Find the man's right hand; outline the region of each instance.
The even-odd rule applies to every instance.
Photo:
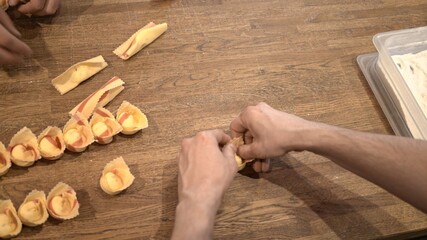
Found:
[[[9,5],[13,7],[17,7],[18,11],[24,14],[30,14],[36,16],[45,16],[52,15],[56,14],[59,10],[61,5],[61,1],[59,0],[30,0],[22,2],[21,0],[9,0]]]
[[[7,64],[18,64],[23,63],[25,57],[31,56],[32,51],[29,46],[22,42],[19,38],[21,35],[14,26],[11,20],[4,10],[0,10],[0,65]]]
[[[260,103],[255,106],[250,106],[243,110],[237,118],[233,120],[230,126],[231,132],[233,137],[244,137],[245,144],[239,147],[237,151],[238,155],[245,159],[265,159],[263,160],[254,162],[253,169],[258,172],[264,172],[268,170],[269,161],[266,159],[281,156],[290,151],[299,151],[306,150],[312,140],[309,133],[318,126],[316,123],[308,121],[297,116],[276,110],[265,103]]]

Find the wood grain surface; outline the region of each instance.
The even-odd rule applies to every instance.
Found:
[[[358,130],[384,134],[393,133],[355,60],[358,55],[375,51],[371,40],[375,33],[427,25],[427,2],[423,0],[396,1],[392,0],[351,1],[347,0],[168,0],[143,1],[139,0],[63,0],[60,15],[46,18],[30,18],[10,12],[24,40],[34,51],[33,57],[20,66],[5,66],[0,69],[0,140],[7,145],[14,134],[25,125],[38,134],[48,125],[63,126],[68,119],[68,111],[116,74],[126,82],[124,91],[106,107],[114,112],[124,99],[140,107],[148,115],[149,127],[133,136],[117,136],[114,142],[105,146],[94,144],[81,154],[67,152],[60,160],[52,162],[41,160],[29,169],[13,166],[7,175],[0,178],[0,199],[11,199],[17,208],[32,189],[48,191],[59,181],[64,181],[76,189],[81,206],[79,217],[62,222],[49,219],[42,227],[24,227],[18,239],[168,239],[171,235],[177,198],[177,164],[175,159],[182,139],[205,129],[218,128],[228,130],[229,124],[245,106],[264,101],[276,108],[309,119]],[[217,216],[215,239],[349,239],[400,238],[427,233],[427,216],[378,187],[339,167],[327,159],[307,152],[289,154],[273,161],[272,173],[257,175],[248,170],[238,174],[225,196]],[[73,64],[102,54],[110,66],[62,97],[49,82]],[[137,30],[150,21],[169,23],[169,31],[128,61],[122,61],[111,52]],[[134,184],[119,196],[110,196],[101,191],[98,183],[101,172],[106,163],[122,155],[136,177]]]

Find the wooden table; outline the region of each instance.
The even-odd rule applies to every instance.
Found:
[[[114,142],[105,146],[94,144],[81,154],[66,153],[60,160],[52,162],[41,160],[29,168],[13,167],[0,181],[0,199],[12,199],[17,208],[31,189],[48,191],[59,181],[64,181],[76,189],[81,206],[79,217],[62,222],[49,219],[42,227],[24,227],[18,239],[168,239],[172,233],[177,196],[177,165],[175,158],[182,139],[204,129],[217,128],[228,130],[229,124],[245,106],[264,101],[276,108],[310,119],[353,129],[383,134],[393,133],[355,60],[358,55],[375,51],[371,39],[376,33],[425,25],[427,21],[427,2],[422,0],[404,1],[277,0],[255,1],[200,0],[152,1],[126,0],[91,0],[85,1],[65,0],[58,16],[51,18],[18,18],[14,20],[25,41],[34,51],[33,57],[18,67],[4,66],[0,71],[0,141],[6,144],[19,129],[26,126],[38,134],[48,125],[63,126],[68,119],[68,111],[112,77],[119,76],[126,82],[125,90],[106,107],[114,112],[124,99],[136,105],[147,114],[150,127],[131,137],[117,136]],[[226,195],[217,216],[215,239],[367,239],[425,234],[427,230],[427,216],[378,187],[339,167],[327,159],[307,152],[289,154],[274,161],[271,173],[259,175],[247,171],[237,175]],[[102,54],[110,66],[62,97],[49,82],[73,64]],[[122,61],[111,52],[138,29],[150,21],[167,22],[170,28],[163,36],[128,61]],[[119,196],[107,196],[97,184],[105,163],[122,155],[136,177],[134,184]]]

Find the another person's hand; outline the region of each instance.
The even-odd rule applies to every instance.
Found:
[[[2,10],[0,10],[0,65],[5,64],[18,64],[23,62],[25,57],[29,56],[32,52],[30,48],[23,42],[18,38],[21,36],[17,29],[14,26],[11,20],[7,14]]]
[[[238,155],[245,159],[264,159],[261,161],[255,161],[253,165],[254,170],[258,172],[264,172],[268,169],[269,162],[268,158],[281,156],[290,151],[299,151],[304,150],[304,146],[311,140],[304,136],[305,131],[313,128],[317,123],[308,121],[294,115],[288,114],[274,109],[265,103],[259,103],[259,105],[247,107],[237,118],[233,120],[230,126],[233,137],[244,136],[245,145],[240,146],[237,151]]]
[[[194,137],[184,139],[182,142],[182,148],[178,156],[179,172],[179,197],[180,201],[188,199],[192,201],[194,200],[206,204],[219,204],[222,196],[232,181],[237,171],[237,166],[234,157],[236,151],[235,146],[231,144],[226,144],[232,139],[221,130],[212,130],[200,132]]]
[[[25,14],[30,14],[35,16],[39,16],[54,15],[59,10],[61,5],[61,1],[59,0],[29,0],[28,2],[22,3],[21,0],[9,0],[9,5],[12,6],[17,6],[17,10],[22,13]]]

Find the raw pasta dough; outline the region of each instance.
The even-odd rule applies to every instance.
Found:
[[[119,77],[114,77],[111,79],[98,90],[90,95],[73,109],[69,112],[70,116],[74,115],[76,112],[80,112],[87,120],[91,116],[93,112],[96,108],[105,106],[108,103],[124,89],[123,85],[124,83]]]
[[[148,127],[148,120],[145,114],[137,107],[130,103],[126,101],[123,101],[117,111],[116,118],[118,122],[122,127],[122,133],[127,135],[131,135],[139,131]]]
[[[94,58],[84,61],[77,63],[72,66],[63,73],[51,81],[54,86],[60,93],[62,95],[75,88],[82,82],[86,80],[108,66],[108,64],[101,55]]]
[[[13,136],[9,144],[8,148],[10,152],[11,161],[17,165],[23,167],[27,167],[32,165],[41,158],[40,152],[38,146],[37,138],[29,128],[24,127]]]
[[[0,142],[0,176],[1,176],[7,173],[11,166],[11,162],[10,155],[9,151],[6,149],[2,142]]]
[[[131,36],[131,37],[112,52],[124,60],[128,59],[145,47],[155,40],[167,30],[167,23],[158,24],[157,26],[154,22],[150,22]]]
[[[16,236],[21,232],[22,228],[22,223],[18,216],[15,208],[11,200],[0,200],[0,238],[10,238]]]
[[[49,193],[47,197],[47,209],[50,215],[56,219],[65,220],[71,219],[79,215],[79,204],[75,190],[65,183],[59,182]]]
[[[0,0],[0,8],[4,10],[5,12],[9,7],[8,0]]]
[[[130,186],[133,182],[135,178],[130,171],[128,166],[122,157],[119,157],[110,162],[105,166],[100,179],[100,185],[103,191],[110,195],[114,195],[119,193]]]
[[[27,196],[24,201],[21,205],[18,210],[18,215],[21,220],[23,224],[31,227],[40,225],[44,223],[48,219],[49,215],[47,210],[46,197],[45,193],[43,191],[33,190]]]

